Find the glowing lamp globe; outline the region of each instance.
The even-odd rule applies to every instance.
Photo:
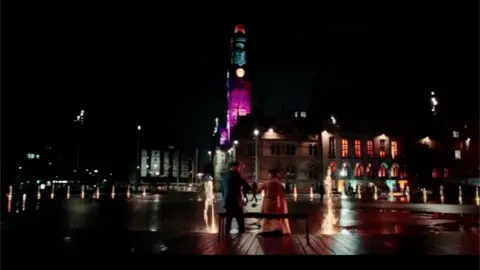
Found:
[[[245,70],[242,68],[238,68],[236,71],[236,76],[239,78],[243,78],[245,75]]]

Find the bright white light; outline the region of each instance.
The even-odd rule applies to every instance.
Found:
[[[98,170],[94,170],[94,173],[98,173]]]
[[[271,133],[275,132],[274,131],[273,128],[270,128],[269,131]]]
[[[238,143],[238,140],[234,140],[233,144],[234,142],[234,145],[238,145],[239,141]]]
[[[257,136],[259,135],[259,130],[257,129],[255,129],[253,133],[256,137]]]
[[[332,124],[336,124],[336,120],[334,116],[333,115],[331,116]]]
[[[208,151],[208,155],[211,155],[213,153],[210,151]]]
[[[435,94],[434,90],[433,92],[432,90],[431,95],[434,96]]]
[[[137,127],[138,132],[139,131],[141,130],[141,126],[139,124]]]
[[[86,112],[84,110],[81,110],[80,114],[82,115]]]
[[[340,173],[340,176],[344,177],[347,176],[347,173],[345,169],[342,169]]]
[[[19,170],[23,169],[21,168],[23,167],[19,166]]]
[[[157,175],[161,174],[159,172],[155,172],[155,175],[159,176]]]

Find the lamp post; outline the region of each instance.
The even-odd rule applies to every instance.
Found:
[[[258,129],[256,129],[253,131],[255,142],[255,182],[258,182],[259,176],[258,177],[259,172],[259,168],[258,145],[259,133],[260,133]]]
[[[141,164],[140,159],[140,133],[142,128],[141,125],[139,125],[138,124],[137,129],[136,152],[136,160],[135,164],[136,164],[135,175],[136,185],[139,181],[141,176],[140,175],[141,171],[140,164]]]
[[[233,145],[233,160],[236,161],[236,155],[237,157],[236,153],[236,149],[239,143],[238,140],[234,140]]]
[[[79,172],[80,170],[80,152],[81,136],[82,128],[84,121],[84,117],[85,111],[83,110],[82,109],[78,115],[77,115],[75,120],[74,121],[76,124],[77,122],[77,140],[76,159],[76,172]]]

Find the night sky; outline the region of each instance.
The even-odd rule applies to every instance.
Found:
[[[365,7],[356,13],[324,10],[314,16],[301,12],[296,15],[280,12],[275,15],[250,17],[236,15],[204,15],[200,13],[193,17],[183,12],[153,12],[146,7],[85,8],[61,7],[61,11],[44,7],[28,7],[8,17],[8,30],[2,39],[3,55],[2,74],[2,140],[13,155],[21,156],[44,145],[48,141],[62,150],[67,159],[74,155],[74,118],[81,109],[86,110],[85,125],[89,142],[88,159],[104,163],[108,166],[123,166],[126,154],[135,146],[136,125],[141,124],[150,140],[160,145],[170,144],[205,148],[209,145],[215,117],[223,117],[225,108],[225,72],[228,66],[230,37],[236,23],[244,23],[249,38],[248,71],[253,77],[253,100],[264,99],[266,114],[275,114],[281,107],[292,108],[300,104],[308,109],[312,103],[325,104],[341,96],[348,97],[336,109],[344,114],[357,113],[358,107],[355,102],[370,102],[366,110],[370,115],[385,108],[394,111],[409,110],[408,100],[413,97],[428,97],[430,91],[436,90],[442,99],[464,104],[459,108],[478,118],[478,8],[444,6],[386,7],[375,9]]]

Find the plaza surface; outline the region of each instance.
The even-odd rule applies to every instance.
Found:
[[[23,253],[45,251],[66,254],[92,253],[107,249],[121,253],[162,254],[369,254],[391,254],[400,253],[423,254],[479,254],[479,244],[478,205],[451,205],[395,203],[384,201],[360,201],[335,197],[331,208],[317,198],[311,200],[307,195],[289,199],[289,210],[293,213],[310,213],[309,223],[311,230],[310,245],[305,244],[304,221],[290,220],[293,236],[269,238],[257,235],[259,220],[247,219],[247,235],[239,236],[234,233],[225,241],[217,241],[218,221],[215,213],[221,210],[221,203],[219,199],[212,205],[206,205],[201,194],[191,193],[172,193],[161,195],[133,195],[127,199],[124,195],[118,195],[113,199],[104,194],[98,199],[87,196],[83,199],[74,194],[68,199],[58,196],[53,200],[46,196],[39,200],[33,198],[2,203],[2,244]],[[245,211],[260,211],[261,199],[258,204],[246,203]]]

